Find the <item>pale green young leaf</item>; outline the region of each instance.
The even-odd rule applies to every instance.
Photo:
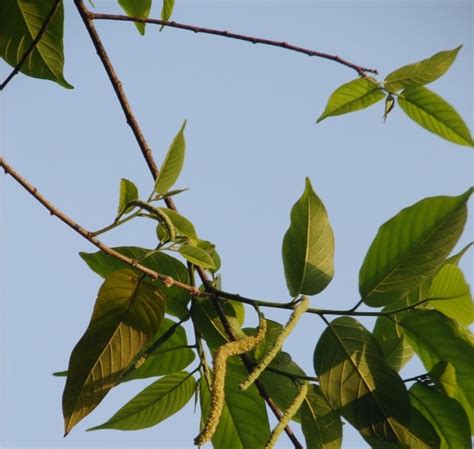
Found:
[[[122,178],[120,182],[119,195],[118,209],[117,211],[118,215],[130,212],[134,207],[128,207],[127,209],[127,204],[131,201],[138,200],[138,190],[134,183],[128,179]]]
[[[179,249],[179,253],[189,262],[199,267],[213,270],[217,269],[215,263],[211,255],[206,251],[198,247],[188,244],[184,244]]]
[[[290,226],[283,239],[282,253],[286,282],[291,296],[295,297],[299,294],[314,295],[322,291],[332,279],[334,274],[334,237],[325,206],[313,190],[310,180],[306,177],[306,186],[303,194],[293,207],[291,211],[291,221]]]
[[[149,15],[152,3],[152,0],[118,0],[118,3],[129,17],[136,17],[146,19]],[[140,34],[144,35],[145,31],[145,23],[139,22],[135,22],[135,25]]]
[[[457,55],[462,46],[461,45],[453,49],[439,52],[428,58],[412,64],[406,65],[392,72],[385,78],[384,87],[391,92],[395,92],[401,89],[411,87],[429,84],[439,78],[447,72],[456,58]]]
[[[186,237],[190,239],[193,243],[199,240],[197,236],[196,231],[193,224],[188,219],[177,212],[173,210],[166,208],[157,208],[169,218],[178,235]]]
[[[457,144],[470,147],[474,146],[473,140],[470,131],[462,118],[455,109],[442,98],[425,87],[420,86],[406,89],[398,96],[398,104],[407,115],[414,121],[422,127],[435,134],[447,140]]]
[[[184,131],[186,124],[185,120],[182,126],[170,145],[164,161],[160,169],[160,172],[156,180],[154,192],[163,195],[167,193],[169,189],[173,186],[178,178],[183,166],[185,154],[185,142]]]
[[[16,67],[38,34],[56,0],[31,1],[23,0],[1,0],[0,5],[0,55],[11,67]],[[51,80],[67,88],[73,88],[65,79],[63,73],[64,62],[63,43],[63,27],[64,17],[63,2],[60,1],[45,32],[20,68],[20,72],[32,77]]]
[[[441,439],[440,449],[471,449],[471,442],[469,422],[465,412],[460,404],[455,400],[443,394],[436,389],[417,382],[410,388],[409,392],[410,400],[413,405],[434,427]]]
[[[455,246],[463,230],[467,215],[467,209],[466,204],[472,192],[472,188],[462,195],[453,197],[443,196],[426,198],[403,210],[381,226],[369,249],[359,273],[359,290],[364,303],[372,307],[378,307],[387,305],[415,290],[424,282],[432,277]]]
[[[165,301],[155,285],[143,279],[130,270],[119,270],[110,275],[101,286],[89,326],[73,350],[70,358],[66,383],[63,395],[63,411],[66,434],[98,405],[110,389],[114,387],[125,369],[157,332],[164,318]]]
[[[175,0],[163,0],[163,3],[161,13],[161,19],[165,21],[169,21],[172,15],[174,6]]]
[[[119,410],[106,422],[89,430],[111,429],[126,430],[138,430],[154,426],[181,410],[189,401],[193,395],[195,390],[195,379],[185,371],[181,371],[161,378],[146,388],[133,398]]]
[[[351,81],[341,86],[332,93],[324,111],[317,120],[317,123],[330,116],[335,116],[344,114],[367,108],[371,105],[385,98],[383,91],[378,87],[377,83],[374,79],[362,77]]]

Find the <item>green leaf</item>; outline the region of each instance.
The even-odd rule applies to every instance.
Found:
[[[359,274],[359,287],[364,303],[372,307],[378,307],[387,305],[413,291],[425,281],[433,276],[454,247],[463,230],[467,215],[466,203],[472,192],[472,188],[463,194],[455,197],[442,196],[426,198],[403,210],[381,226],[367,253]]]
[[[138,190],[134,183],[128,179],[122,178],[120,182],[120,187],[119,200],[117,214],[119,215],[130,212],[134,207],[126,207],[129,202],[133,201],[138,199]]]
[[[462,118],[455,109],[442,98],[428,89],[422,86],[405,89],[398,97],[398,104],[410,118],[422,127],[435,134],[447,140],[457,144],[472,147],[474,144],[469,130]]]
[[[178,235],[182,236],[187,237],[193,242],[197,242],[199,240],[196,233],[194,226],[187,218],[181,215],[175,211],[167,208],[157,208],[169,218]]]
[[[38,34],[50,12],[55,0],[46,0],[33,2],[25,0],[1,0],[0,5],[0,54],[6,62],[13,67],[17,66],[19,62]],[[63,73],[64,60],[63,45],[63,27],[64,17],[63,4],[61,0],[44,34],[21,66],[20,71],[28,76],[55,81],[62,86],[68,88],[73,88],[64,78]]]
[[[430,301],[431,306],[464,326],[470,325],[474,320],[474,312],[472,303],[472,299],[469,286],[465,280],[462,272],[456,265],[447,263],[443,265],[433,278],[429,294],[429,298],[437,298],[434,300]]]
[[[160,376],[181,371],[189,365],[195,358],[194,352],[189,348],[183,347],[188,344],[185,331],[182,326],[178,326],[172,335],[154,351],[149,354],[144,363],[132,372],[124,381]],[[158,339],[176,323],[173,321],[165,318],[158,332],[148,346],[152,346]]]
[[[383,99],[386,96],[378,86],[376,80],[372,79],[368,79],[364,78],[358,78],[342,85],[331,94],[325,109],[321,116],[317,119],[317,123],[330,116],[335,116],[344,114],[367,108],[371,105]]]
[[[184,131],[186,124],[185,120],[182,126],[172,142],[167,153],[164,161],[161,167],[160,172],[156,180],[155,187],[155,192],[162,195],[166,194],[168,191],[174,184],[179,176],[183,166],[185,154],[185,144]]]
[[[454,264],[457,265],[462,258],[464,256],[474,243],[474,242],[470,242],[457,253],[449,257],[446,261],[446,263]]]
[[[152,0],[118,0],[118,3],[129,17],[136,17],[146,19],[149,15],[152,3]],[[135,26],[142,36],[145,32],[145,23],[139,22],[135,22]]]
[[[214,261],[211,255],[206,251],[198,247],[186,244],[179,247],[179,253],[189,262],[202,268],[207,268],[212,270],[216,270],[216,266]]]
[[[140,259],[140,263],[149,268],[183,283],[189,284],[189,278],[187,269],[179,260],[160,252],[152,252],[151,250],[137,247],[115,247],[114,250],[124,255],[133,259]],[[89,253],[81,252],[80,256],[95,273],[104,278],[116,271],[126,268],[134,270],[137,274],[141,274],[141,272],[118,260],[111,256],[100,251],[95,253]],[[187,305],[190,299],[189,293],[182,289],[174,286],[167,288],[161,280],[154,283],[160,292],[166,299],[166,312],[181,319],[188,315]]]
[[[66,370],[64,371],[54,372],[52,375],[56,377],[66,377],[68,375],[68,371]]]
[[[418,409],[433,426],[436,430],[441,439],[441,449],[471,449],[471,444],[469,422],[465,412],[461,406],[457,401],[446,396],[435,389],[419,383],[416,383],[409,389],[410,399],[414,407]]]
[[[216,272],[220,269],[221,265],[221,261],[220,257],[215,248],[215,245],[209,241],[205,240],[199,240],[196,244],[196,246],[204,250],[209,253],[214,263],[215,267],[215,268],[211,271]]]
[[[161,20],[167,21],[171,18],[174,6],[175,1],[173,0],[163,0],[163,4],[161,12]]]
[[[100,288],[90,323],[86,331],[73,350],[69,362],[68,375],[63,395],[63,410],[66,434],[83,418],[89,414],[101,401],[110,389],[115,386],[122,373],[136,356],[157,332],[163,320],[165,308],[165,301],[155,285],[140,278],[131,270],[120,270],[109,276]]]
[[[332,279],[334,274],[334,237],[324,205],[312,188],[310,180],[306,177],[306,184],[304,193],[292,208],[290,226],[284,237],[282,250],[283,262],[286,280],[290,295],[294,297],[299,294],[314,295],[322,291]]]
[[[154,426],[176,413],[186,405],[193,395],[195,390],[195,379],[185,371],[163,377],[150,385],[133,398],[119,410],[106,422],[89,430],[111,429],[128,430],[138,430]]]
[[[428,58],[412,64],[406,65],[392,72],[385,78],[384,87],[391,92],[395,92],[401,89],[429,84],[439,78],[447,72],[456,58],[457,55],[462,46],[461,45],[454,49],[439,52]]]
[[[320,382],[321,389],[332,409],[336,409],[365,437],[396,443],[402,440],[402,435],[410,424],[410,406],[407,392],[403,382],[396,372],[387,366],[376,340],[361,324],[351,317],[340,317],[331,322],[320,338],[314,353],[314,366]]]
[[[342,438],[342,423],[339,415],[337,411],[331,409],[318,386],[312,385],[300,409],[302,424],[302,429],[305,439],[307,449],[336,449],[341,448]]]
[[[400,323],[411,345],[422,361],[427,371],[431,370],[437,363],[442,361],[449,362],[455,369],[458,385],[468,399],[471,408],[474,408],[474,346],[472,335],[454,321],[436,311],[419,309],[413,310],[406,314]]]

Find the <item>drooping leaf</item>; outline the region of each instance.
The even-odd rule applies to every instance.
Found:
[[[447,264],[443,265],[433,278],[429,294],[429,298],[436,298],[430,302],[431,306],[464,326],[470,325],[474,320],[474,311],[470,289],[461,270],[454,264]]]
[[[69,362],[68,375],[63,395],[63,410],[66,434],[83,418],[93,410],[116,383],[128,365],[157,332],[163,320],[165,308],[165,301],[155,285],[140,278],[131,270],[121,270],[114,273],[107,278],[100,289],[89,326],[73,350]]]
[[[474,366],[474,345],[472,335],[465,329],[439,312],[432,310],[417,309],[411,311],[404,316],[400,323],[411,345],[422,361],[427,371],[431,370],[435,364],[442,361],[450,363],[455,369],[458,386],[468,399],[470,406],[474,408]]]
[[[178,281],[188,284],[189,280],[187,268],[178,260],[161,252],[153,252],[147,249],[136,247],[115,247],[114,250],[124,255],[133,259],[139,259],[141,264],[162,274],[169,276]],[[114,272],[126,268],[134,270],[137,274],[141,274],[139,271],[120,261],[109,255],[100,251],[95,253],[89,253],[81,252],[80,256],[95,273],[102,277],[106,278]],[[187,305],[190,299],[189,293],[182,289],[174,286],[168,288],[159,280],[154,283],[166,299],[166,312],[181,319],[188,315]]]
[[[1,0],[0,5],[0,55],[9,65],[16,67],[38,34],[46,20],[56,0],[31,1],[23,0]],[[62,86],[68,88],[73,88],[65,79],[63,73],[64,60],[63,45],[63,25],[64,19],[63,2],[60,1],[44,33],[19,70],[28,76],[55,81]]]
[[[173,10],[175,1],[173,0],[163,0],[163,4],[161,12],[161,19],[168,22],[172,15]]]
[[[178,235],[183,236],[189,238],[192,242],[196,242],[199,240],[197,236],[196,231],[193,224],[188,219],[177,212],[173,210],[166,208],[157,208],[169,218]]]
[[[146,19],[149,15],[152,3],[152,0],[118,0],[118,3],[129,17],[136,17]],[[135,25],[140,34],[144,35],[145,31],[145,23],[139,22],[135,22]]]
[[[365,437],[395,443],[403,441],[403,435],[410,426],[410,406],[407,391],[403,382],[396,372],[387,366],[376,340],[361,324],[351,317],[340,317],[331,322],[318,341],[314,354],[314,366],[320,382],[321,389],[332,409],[336,409]]]
[[[188,402],[191,398],[195,390],[195,380],[188,372],[183,371],[166,376],[156,381],[146,388],[133,398],[119,410],[106,422],[89,430],[111,429],[128,430],[138,430],[154,426],[181,410]]]
[[[336,449],[341,448],[342,438],[342,424],[340,416],[337,411],[331,408],[322,394],[320,389],[317,385],[312,385],[300,409],[303,433],[305,437],[306,445],[307,449]]]
[[[403,210],[381,226],[367,253],[359,274],[359,287],[364,303],[372,307],[378,307],[388,305],[419,287],[423,282],[432,277],[454,247],[462,232],[466,220],[467,210],[466,204],[472,192],[472,188],[463,194],[455,197],[442,196],[426,198]]]
[[[406,89],[398,96],[398,104],[407,115],[414,121],[422,127],[435,134],[447,140],[457,144],[472,147],[474,144],[469,129],[461,117],[455,109],[442,98],[425,87],[420,86]]]
[[[214,263],[215,268],[210,271],[216,272],[220,269],[221,265],[221,261],[220,257],[215,248],[215,245],[209,241],[205,240],[201,240],[197,241],[196,246],[208,252],[212,259]]]
[[[188,244],[184,244],[179,249],[179,253],[189,262],[202,268],[207,268],[213,270],[217,269],[215,263],[211,255],[205,250],[195,246]]]
[[[129,202],[138,199],[138,190],[134,183],[128,179],[122,178],[120,182],[119,197],[118,209],[117,211],[118,215],[129,212],[133,207],[126,207]]]
[[[377,82],[373,79],[368,79],[364,78],[358,78],[342,85],[331,94],[325,109],[321,116],[317,119],[317,123],[330,116],[335,116],[344,114],[367,108],[371,105],[385,98],[383,91],[378,87]]]
[[[428,58],[412,64],[406,65],[392,72],[385,78],[384,87],[391,92],[395,92],[401,89],[411,87],[429,84],[439,78],[447,72],[456,58],[457,55],[462,46],[461,45],[451,50],[442,51],[435,54]]]
[[[334,274],[334,238],[326,210],[322,202],[313,190],[310,180],[306,177],[306,184],[304,193],[291,209],[291,221],[290,226],[283,239],[282,255],[286,281],[291,296],[295,297],[299,294],[314,295],[320,292],[329,284]]]
[[[182,126],[170,145],[164,161],[161,167],[160,172],[156,180],[155,187],[155,192],[162,195],[166,194],[168,191],[174,184],[178,178],[183,166],[185,154],[185,144],[184,131],[186,124],[185,120]]]

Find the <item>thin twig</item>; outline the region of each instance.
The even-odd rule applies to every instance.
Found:
[[[355,70],[360,75],[367,73],[379,74],[377,70],[372,68],[367,68],[350,62],[338,56],[290,44],[283,41],[278,41],[230,32],[226,30],[221,30],[208,28],[180,23],[173,21],[166,21],[158,19],[149,18],[129,17],[124,15],[108,14],[89,12],[89,17],[94,20],[127,21],[152,24],[199,33],[213,35],[233,39],[249,42],[255,44],[261,44],[280,48],[308,55],[333,61]]]
[[[0,85],[0,92],[4,89],[15,75],[19,73],[23,65],[45,33],[58,7],[62,0],[55,0],[42,25],[40,29],[30,45],[28,47],[12,71]]]

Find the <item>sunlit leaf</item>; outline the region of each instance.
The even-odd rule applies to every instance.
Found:
[[[172,15],[173,10],[175,1],[173,0],[163,0],[163,4],[161,12],[161,19],[168,22]]]
[[[457,144],[472,147],[474,144],[469,130],[462,118],[455,109],[442,98],[428,89],[422,86],[405,89],[398,97],[398,103],[402,109],[411,119],[424,128],[433,133],[447,140]]]
[[[126,208],[127,204],[131,201],[138,199],[138,190],[134,183],[128,179],[122,178],[120,182],[119,198],[118,209],[117,211],[118,215],[129,212],[133,207]]]
[[[178,235],[190,238],[194,242],[199,241],[193,224],[188,219],[177,212],[173,210],[166,208],[157,208],[169,218]]]
[[[212,269],[213,272],[217,272],[220,269],[221,265],[221,261],[220,257],[215,248],[215,245],[209,241],[205,240],[201,240],[197,241],[196,246],[208,252],[212,259],[214,263],[215,268]]]
[[[179,253],[189,262],[202,268],[206,268],[214,270],[216,269],[215,263],[211,255],[205,250],[195,246],[188,244],[184,244],[179,249]]]
[[[326,210],[322,202],[313,190],[310,180],[306,177],[306,184],[304,193],[292,208],[290,226],[284,237],[283,242],[282,254],[286,280],[290,295],[294,297],[300,294],[314,295],[322,291],[332,279],[334,272],[334,238]]]
[[[152,0],[118,0],[119,5],[122,7],[126,14],[130,17],[136,17],[146,19],[149,15],[152,3]],[[145,23],[139,22],[135,22],[135,26],[142,36],[145,32]]]

